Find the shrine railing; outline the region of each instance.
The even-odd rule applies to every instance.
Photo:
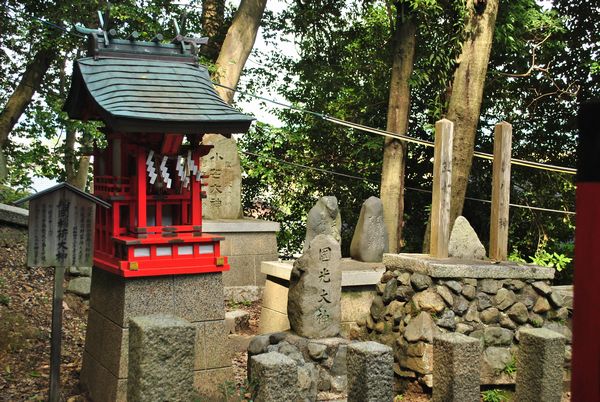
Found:
[[[130,178],[126,177],[110,176],[96,176],[94,179],[94,194],[100,195],[102,194],[109,195],[113,195],[130,194],[131,190],[131,185]]]

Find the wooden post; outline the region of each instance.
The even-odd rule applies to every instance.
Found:
[[[512,133],[512,125],[506,122],[501,122],[495,126],[494,135],[494,149],[491,210],[490,234],[489,255],[490,259],[499,261],[503,261],[507,260],[508,246],[509,211],[510,195],[511,153]]]
[[[65,266],[58,266],[54,268],[54,284],[53,297],[52,314],[51,337],[51,354],[49,402],[60,402],[60,373],[61,351],[62,324],[63,285]]]
[[[445,118],[436,122],[435,129],[435,142],[432,197],[431,220],[430,255],[437,258],[444,258],[448,257],[448,246],[450,231],[450,209],[451,195],[452,161],[453,123]]]

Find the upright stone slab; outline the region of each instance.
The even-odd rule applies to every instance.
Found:
[[[457,333],[447,333],[434,338],[433,356],[434,360],[433,369],[433,401],[440,402],[478,402],[480,398],[480,367],[481,343],[478,339]]]
[[[242,217],[241,198],[241,170],[240,161],[235,140],[226,138],[218,134],[208,134],[203,137],[203,145],[211,145],[214,147],[208,154],[201,158],[202,172],[208,175],[206,191],[207,196],[202,202],[202,210],[203,218],[210,219],[237,219]]]
[[[539,401],[550,402],[560,402],[562,397],[563,369],[565,350],[565,338],[556,332],[543,328],[520,329],[520,341],[517,359],[517,371],[515,400],[522,402],[535,402]]]
[[[340,267],[341,252],[339,243],[332,237],[327,235],[318,235],[311,242],[307,250],[294,264],[291,274],[287,308],[291,329],[299,335],[310,338],[320,338],[333,337],[339,334],[341,318],[341,283],[342,275]]]
[[[298,369],[295,361],[286,355],[276,352],[271,352],[250,357],[250,369],[251,377],[250,381],[253,386],[253,400],[256,402],[264,402],[281,401],[292,402],[296,401],[299,395],[298,380]]]
[[[474,230],[466,218],[459,216],[455,221],[450,237],[448,248],[448,253],[449,257],[453,257],[465,259],[476,259],[483,260],[486,256],[486,252],[484,247]]]
[[[304,246],[304,251],[306,251],[314,238],[320,234],[330,235],[339,243],[341,240],[341,217],[339,212],[337,198],[334,196],[325,196],[320,198],[309,212],[307,217],[307,221],[306,225],[307,229]]]
[[[383,204],[379,198],[372,196],[363,203],[360,214],[351,243],[350,254],[353,259],[366,262],[382,262],[383,253],[388,253],[388,236],[383,215]]]
[[[369,341],[348,345],[346,354],[347,364],[348,390],[347,402],[372,402],[393,401],[393,380],[394,382],[392,349],[388,346],[375,342]]]
[[[187,321],[174,316],[164,315],[152,315],[132,318],[130,322],[129,337],[128,401],[185,401],[194,399],[194,377],[193,373],[196,327]]]

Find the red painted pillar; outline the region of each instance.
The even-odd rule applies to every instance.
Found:
[[[579,130],[580,134],[578,148],[576,204],[575,267],[573,325],[573,347],[571,393],[573,402],[600,401],[600,328],[598,311],[600,307],[600,255],[599,251],[600,235],[600,102],[583,104],[579,116]]]
[[[196,179],[192,172],[191,177],[191,210],[191,225],[198,226],[202,225],[201,185],[200,181]],[[200,170],[200,155],[198,151],[194,151],[193,156],[193,160]]]
[[[145,228],[147,225],[147,212],[146,208],[147,204],[146,189],[146,182],[147,178],[146,171],[146,166],[145,162],[147,157],[146,152],[141,146],[137,152],[136,158],[137,172],[136,170],[137,200],[137,227]]]

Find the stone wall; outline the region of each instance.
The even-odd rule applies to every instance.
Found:
[[[404,378],[417,378],[427,386],[432,387],[433,355],[433,337],[441,333],[456,332],[476,338],[482,342],[483,350],[480,379],[482,384],[507,384],[515,382],[515,358],[519,343],[519,331],[524,328],[543,327],[565,335],[568,344],[565,360],[565,368],[570,364],[571,335],[570,320],[572,301],[564,297],[564,290],[554,290],[549,284],[554,275],[554,269],[531,266],[521,266],[508,263],[494,264],[486,262],[453,259],[435,260],[426,255],[410,254],[385,254],[384,259],[386,270],[380,281],[369,315],[363,324],[367,336],[394,347],[395,373]]]

